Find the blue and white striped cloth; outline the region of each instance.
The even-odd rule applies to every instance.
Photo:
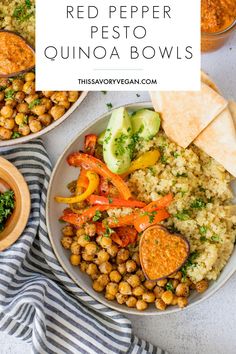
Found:
[[[120,353],[153,353],[164,354],[165,352],[143,340],[139,339],[133,335],[130,321],[117,312],[108,308],[94,300],[76,285],[64,272],[53,252],[47,233],[45,215],[46,196],[51,170],[51,164],[41,141],[37,140],[30,143],[10,148],[4,148],[0,149],[0,155],[12,162],[23,174],[30,188],[32,207],[29,222],[22,235],[14,245],[0,254],[0,330],[32,344],[32,353],[47,354],[56,354],[82,353],[86,354],[101,353],[107,354]]]

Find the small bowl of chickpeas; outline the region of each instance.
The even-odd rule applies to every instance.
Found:
[[[188,309],[206,299],[223,286],[236,269],[236,249],[216,281],[210,281],[203,279],[194,283],[183,273],[182,269],[177,271],[167,278],[154,281],[148,280],[142,270],[139,253],[139,245],[135,243],[124,248],[116,244],[111,238],[97,234],[93,223],[86,223],[81,227],[75,227],[71,224],[61,223],[59,219],[65,209],[65,205],[55,202],[54,197],[58,195],[69,195],[67,186],[78,178],[78,169],[69,167],[66,158],[75,151],[82,151],[85,136],[92,133],[98,136],[106,129],[111,114],[109,111],[79,134],[63,152],[54,169],[50,182],[47,197],[46,217],[49,236],[54,252],[63,269],[80,288],[99,302],[111,308],[121,312],[145,316],[169,314]],[[126,109],[133,111],[151,107],[151,103],[129,104]]]
[[[35,75],[34,71],[30,71],[16,77],[10,78],[0,78],[0,146],[7,146],[25,142],[38,137],[50,131],[63,122],[79,106],[86,96],[88,92],[68,91],[35,91]]]

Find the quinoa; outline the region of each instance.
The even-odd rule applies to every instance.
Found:
[[[35,0],[1,0],[0,5],[0,29],[10,30],[11,31],[17,32],[21,35],[34,47],[35,41]]]
[[[137,148],[137,156],[153,148],[158,148],[161,152],[161,157],[156,165],[144,170],[139,170],[133,173],[130,177],[128,183],[130,189],[137,199],[147,203],[153,201],[170,192],[174,194],[174,200],[168,210],[171,216],[168,220],[162,223],[169,229],[181,233],[186,237],[190,243],[191,252],[195,255],[194,261],[187,270],[187,274],[193,282],[197,282],[203,279],[215,280],[226,263],[233,250],[236,234],[236,218],[235,213],[229,211],[235,207],[231,206],[233,195],[230,186],[232,177],[220,164],[193,145],[186,149],[183,149],[169,140],[163,131],[151,140],[145,143],[142,142]]]

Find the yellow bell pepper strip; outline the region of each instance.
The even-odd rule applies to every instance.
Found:
[[[89,182],[88,188],[82,194],[74,196],[75,197],[55,197],[56,202],[60,203],[69,204],[73,204],[81,202],[88,198],[89,196],[95,192],[99,184],[99,177],[96,173],[91,171],[87,171],[86,176],[88,178]]]
[[[69,155],[67,159],[68,164],[72,166],[77,167],[81,166],[85,169],[94,171],[95,172],[101,176],[108,179],[118,190],[119,192],[125,200],[127,200],[131,198],[131,193],[127,185],[126,184],[119,175],[115,174],[109,170],[105,164],[103,162],[96,158],[87,154],[79,152],[77,152]]]
[[[137,170],[139,169],[143,169],[147,168],[156,164],[160,157],[160,153],[159,150],[152,150],[147,152],[146,152],[141,155],[136,159],[132,161],[128,171],[123,174],[122,177],[125,177]]]
[[[87,175],[87,170],[86,170],[82,168],[80,170],[80,174],[77,181],[77,185],[76,187],[77,191],[81,189],[82,188],[87,189],[88,187],[89,183],[86,173]]]

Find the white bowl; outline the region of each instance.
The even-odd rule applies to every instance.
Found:
[[[26,136],[15,139],[5,140],[0,140],[0,147],[6,146],[10,146],[22,143],[25,143],[31,140],[39,137],[47,133],[52,130],[66,120],[79,106],[83,101],[87,95],[89,91],[83,91],[76,102],[69,108],[63,116],[38,132],[36,133],[32,133]]]
[[[55,166],[50,182],[47,199],[47,223],[50,240],[58,261],[67,273],[77,285],[94,298],[100,302],[118,311],[131,314],[142,315],[160,315],[173,313],[182,310],[177,307],[170,307],[165,311],[157,311],[153,305],[143,312],[138,311],[135,309],[120,305],[114,301],[109,301],[105,299],[104,295],[96,292],[92,288],[92,282],[88,275],[80,271],[78,267],[74,267],[70,264],[69,257],[70,252],[65,250],[61,245],[60,238],[62,225],[58,220],[65,206],[55,202],[53,198],[57,195],[66,195],[67,191],[67,184],[78,177],[78,169],[68,166],[66,159],[69,154],[82,149],[85,135],[92,133],[99,134],[106,128],[111,112],[109,112],[100,117],[92,124],[83,130],[67,147]],[[186,309],[191,307],[210,297],[214,293],[225,283],[236,270],[236,248],[225,267],[216,281],[210,283],[208,290],[201,294],[193,292],[189,299],[189,304]],[[150,108],[153,106],[148,102],[133,104],[126,106],[131,112],[145,107]],[[236,183],[233,188],[236,193]]]

